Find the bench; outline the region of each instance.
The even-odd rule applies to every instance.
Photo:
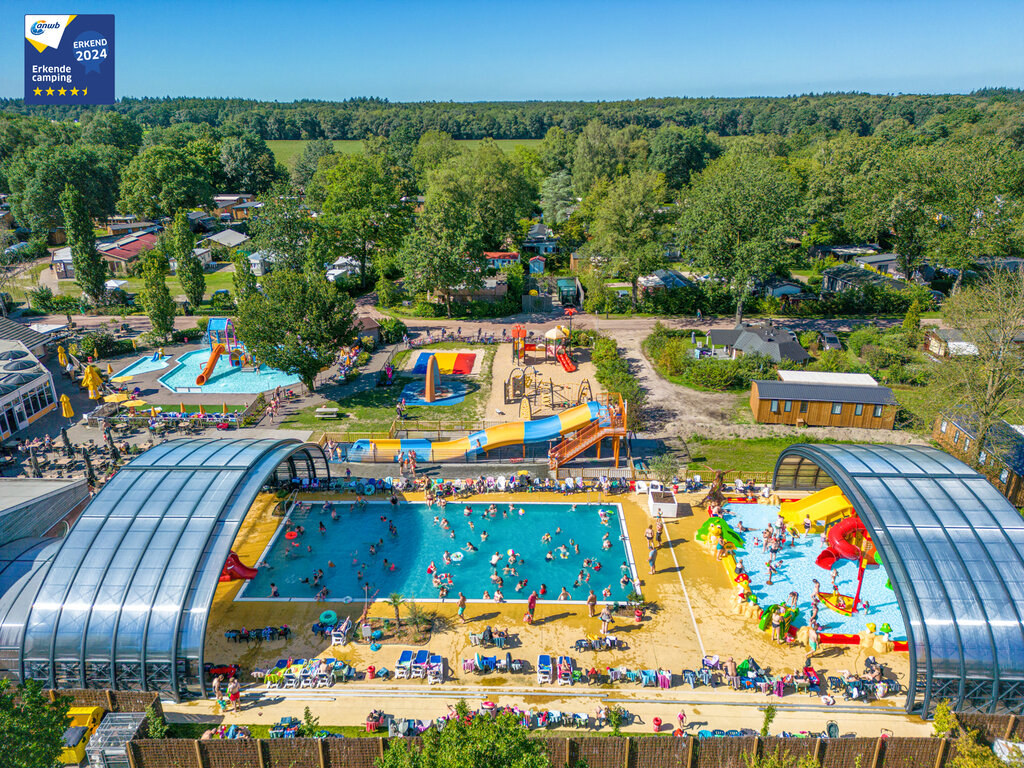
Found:
[[[315,414],[315,418],[320,419],[326,419],[328,418],[333,419],[338,418],[339,412],[339,408],[329,407],[316,408]]]

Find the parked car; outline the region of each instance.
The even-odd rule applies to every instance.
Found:
[[[822,350],[842,350],[841,342],[835,333],[827,331],[819,332],[819,342]]]

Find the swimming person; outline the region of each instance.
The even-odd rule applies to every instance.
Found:
[[[561,601],[565,601],[570,599],[570,594],[567,589],[563,585],[563,587],[557,599],[557,600]]]
[[[545,560],[550,563],[553,559],[553,555],[552,551],[549,550],[546,555]]]
[[[467,543],[463,550],[470,553],[478,551],[478,548],[471,542],[467,542]]]

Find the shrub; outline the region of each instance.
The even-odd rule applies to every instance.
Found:
[[[196,341],[202,338],[205,334],[205,329],[197,327],[172,331],[170,340],[174,343],[186,343]]]
[[[698,361],[689,371],[688,380],[692,386],[718,391],[734,388],[740,383],[732,362],[706,358]]]
[[[358,355],[355,364],[356,367],[362,367],[366,366],[369,362],[371,358],[370,352],[365,351],[361,351]]]
[[[379,321],[379,326],[380,337],[383,343],[396,343],[402,339],[407,332],[407,327],[405,323],[396,318],[387,317]]]
[[[210,304],[214,309],[224,311],[235,310],[235,303],[232,298],[230,292],[225,290],[224,292],[215,292],[211,297]]]
[[[49,287],[44,285],[35,290],[28,291],[29,302],[32,308],[41,312],[46,313],[53,311],[53,303],[54,295],[52,291]]]
[[[416,301],[410,311],[415,315],[420,317],[429,318],[437,317],[445,315],[444,308],[426,301]]]
[[[850,335],[847,344],[848,348],[856,355],[860,356],[864,346],[868,344],[877,344],[881,337],[881,333],[876,327],[870,326],[859,326]]]
[[[71,296],[61,295],[57,295],[52,298],[51,303],[51,312],[56,313],[69,315],[83,312],[83,307],[80,298]]]
[[[801,346],[809,350],[817,346],[818,342],[818,332],[811,330],[800,333],[798,339]]]
[[[208,326],[208,317],[198,317],[196,320],[196,326],[202,334],[206,333]]]
[[[96,331],[84,335],[79,343],[79,348],[84,356],[98,358],[107,358],[129,353],[134,350],[130,340],[117,340],[109,333],[102,331]]]

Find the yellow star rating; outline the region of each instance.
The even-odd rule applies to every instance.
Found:
[[[66,95],[67,91],[65,88],[60,88],[58,92],[61,96]]]
[[[82,90],[82,94],[83,96],[87,96],[88,94],[88,90],[87,88],[83,88]]]
[[[72,88],[70,92],[72,93],[70,94],[74,96],[78,95],[79,91],[77,88]]]
[[[48,96],[52,96],[54,93],[54,89],[50,88],[49,87],[46,91],[46,92]]]
[[[36,96],[40,96],[42,94],[42,90],[40,88],[36,88],[35,90],[34,88],[34,93]]]

